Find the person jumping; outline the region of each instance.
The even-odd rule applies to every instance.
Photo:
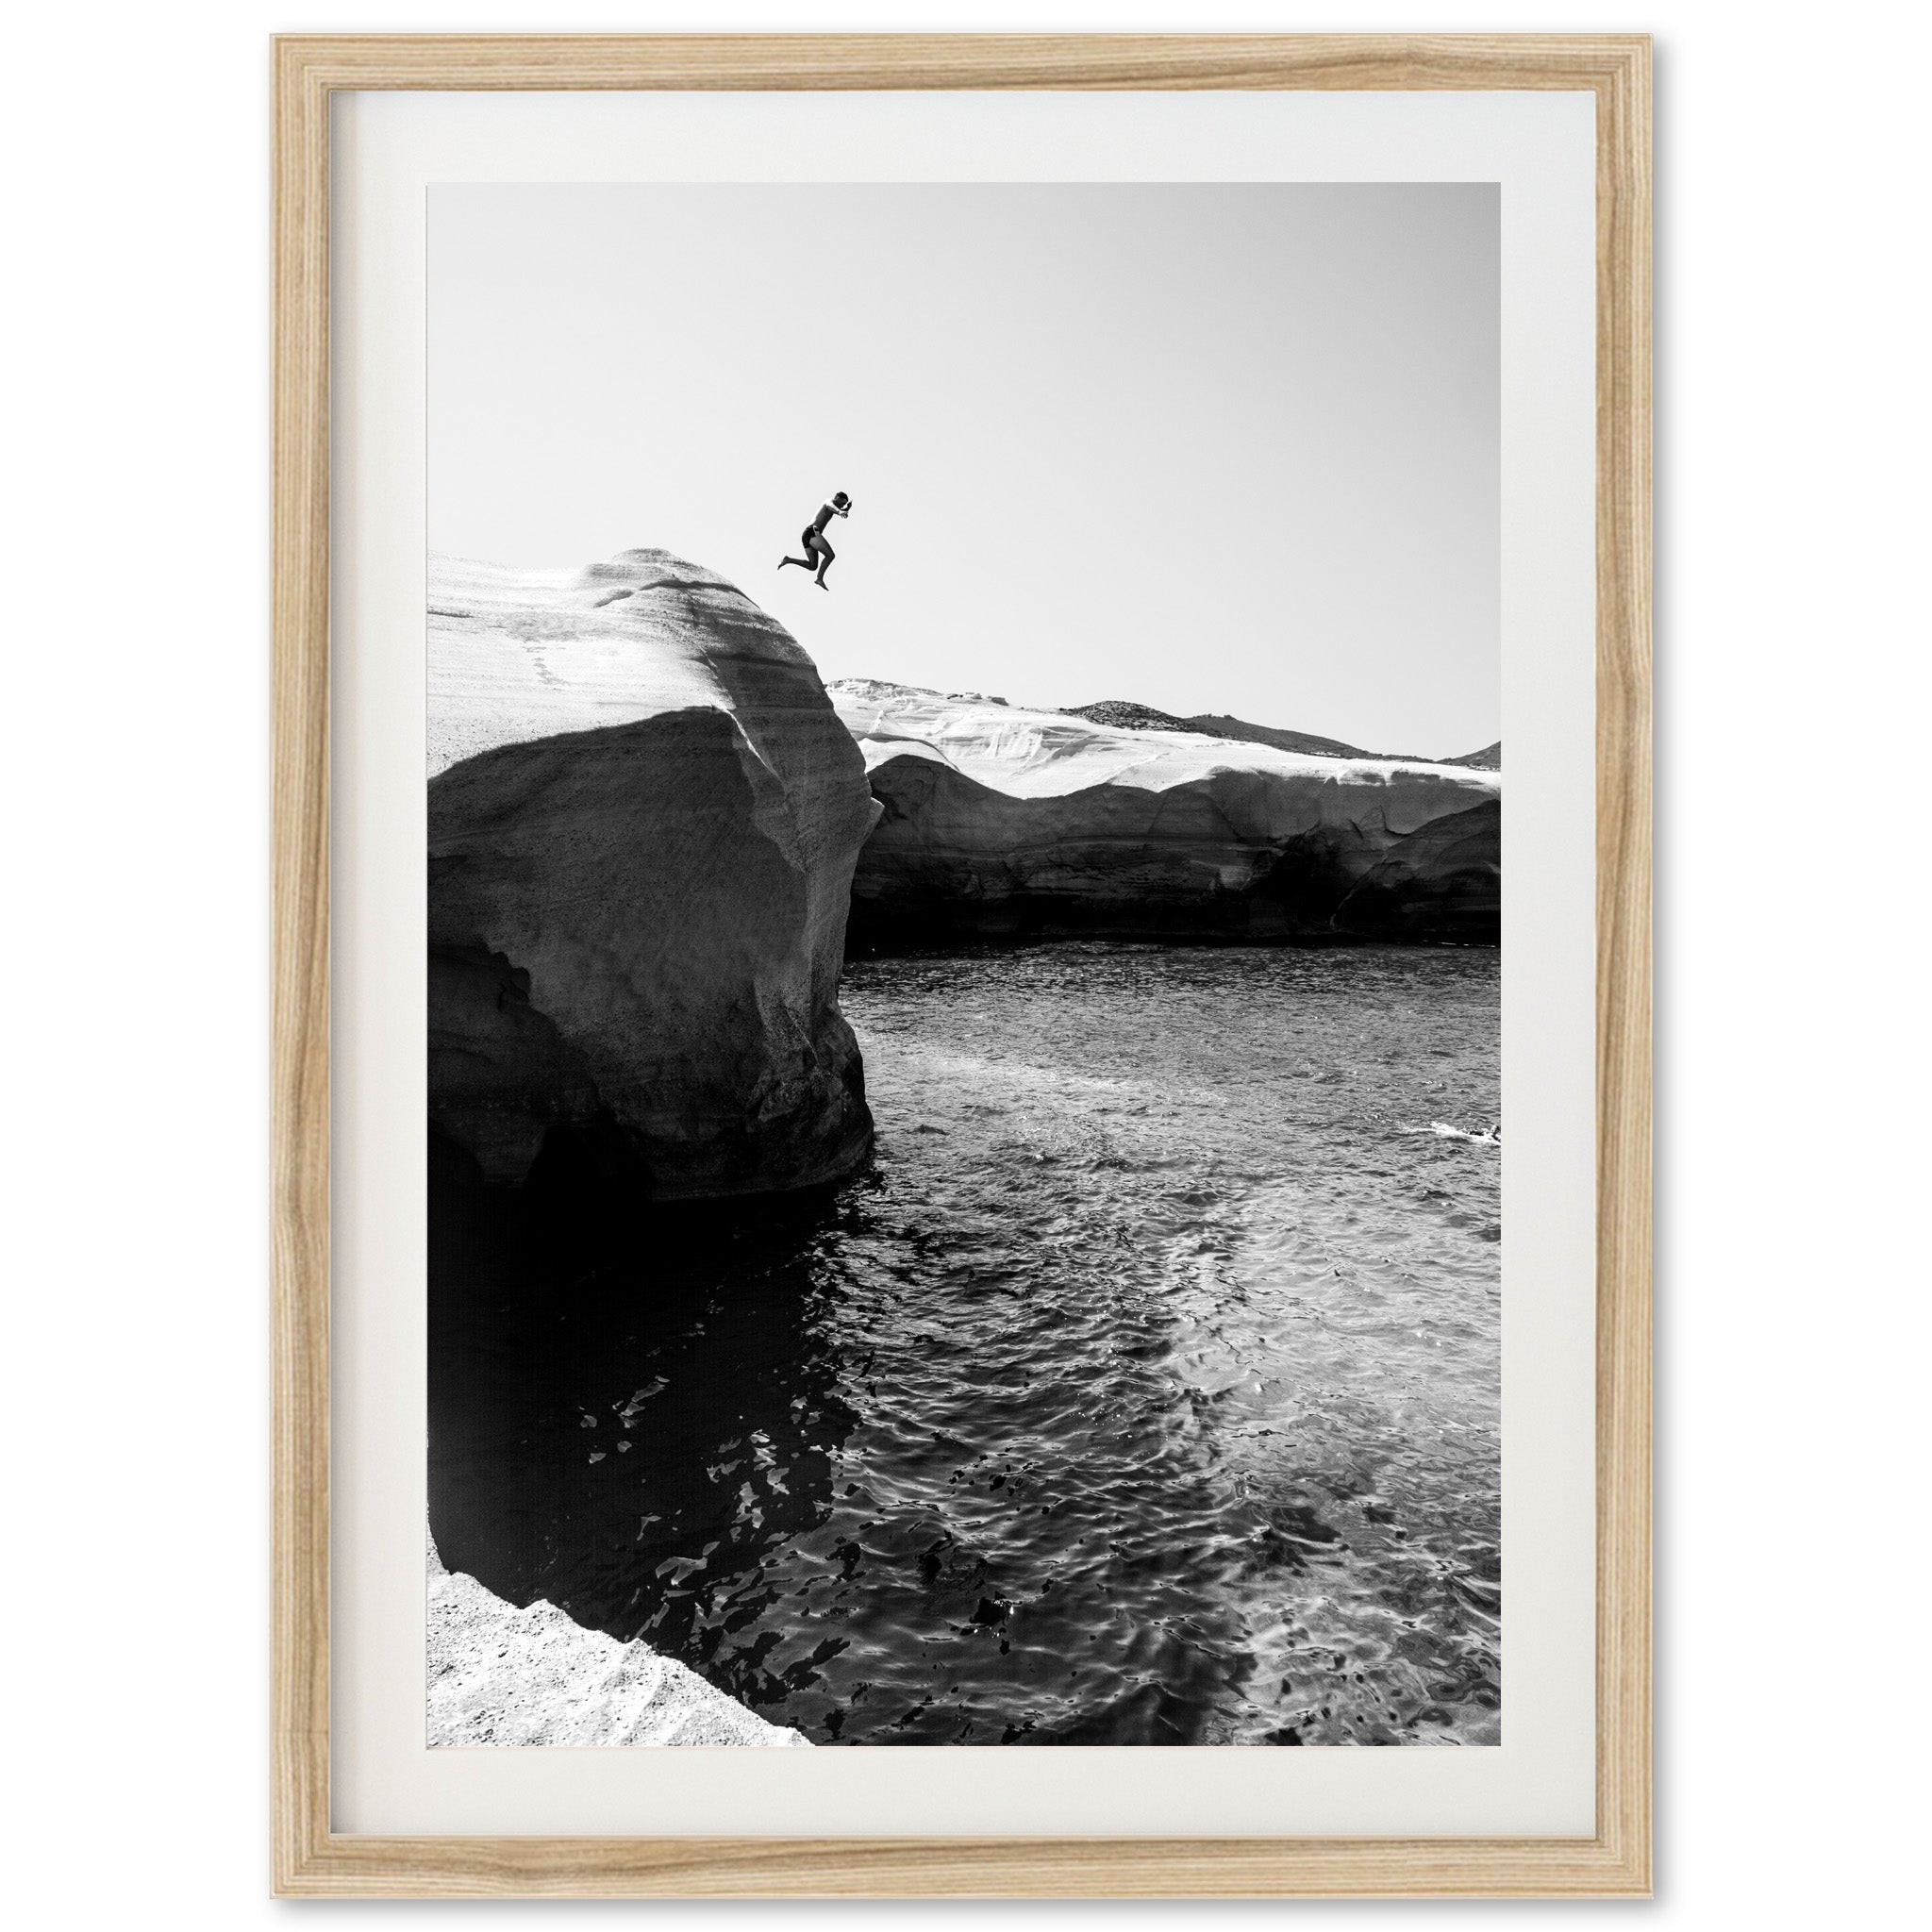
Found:
[[[781,569],[793,563],[812,571],[816,559],[816,581],[821,589],[829,589],[824,580],[836,554],[823,533],[832,516],[847,517],[851,507],[849,497],[842,491],[833,494],[829,501],[822,506],[813,521],[801,534],[806,554],[805,558],[784,557],[777,567]]]

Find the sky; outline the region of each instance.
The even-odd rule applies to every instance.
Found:
[[[663,547],[726,575],[794,633],[827,679],[864,675],[1056,708],[1121,697],[1185,716],[1214,711],[1391,752],[1453,757],[1499,738],[1499,197],[1493,184],[1108,184],[1023,185],[439,184],[429,203],[429,531],[433,549],[513,566],[576,566],[633,546]],[[834,490],[851,495],[826,591],[776,562]]]

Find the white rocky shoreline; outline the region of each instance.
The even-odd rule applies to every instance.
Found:
[[[432,1537],[427,1543],[427,1742],[432,1748],[521,1745],[560,1747],[656,1746],[810,1747],[800,1732],[770,1724],[682,1664],[638,1641],[625,1643],[575,1624],[559,1607],[540,1601],[519,1610],[464,1574],[451,1572],[442,1564]]]

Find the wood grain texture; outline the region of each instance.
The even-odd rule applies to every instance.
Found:
[[[1624,86],[1598,91],[1597,248],[1597,1601],[1598,1601],[1598,1838],[1650,1890],[1652,1781],[1651,1527],[1651,110],[1650,42],[1633,43],[1633,71]]]
[[[325,89],[602,90],[997,89],[1111,90],[1221,87],[1365,90],[1602,89],[1626,69],[1647,65],[1647,39],[1633,36],[1391,35],[1189,36],[991,35],[600,36],[417,35],[287,37],[277,42]]]
[[[299,1890],[327,1835],[329,1474],[329,1115],[328,175],[326,94],[293,46],[276,47],[273,152],[274,252],[272,692],[273,767],[272,1196],[272,1791],[274,1879],[277,1891]]]
[[[1647,36],[287,36],[275,42],[274,1047],[273,1047],[274,1560],[272,1781],[273,1888],[281,1896],[1642,1896],[1650,1873],[1650,47]],[[391,1838],[338,1836],[328,1829],[328,97],[339,89],[1586,89],[1595,92],[1598,143],[1598,1830],[1591,1840],[732,1839]]]

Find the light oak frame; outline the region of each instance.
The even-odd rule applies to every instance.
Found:
[[[281,1896],[1493,1896],[1644,1895],[1651,1880],[1650,1466],[1650,43],[1647,36],[285,36],[275,42],[272,1885]],[[1597,1830],[1592,1839],[1139,1839],[391,1838],[336,1834],[329,1828],[329,99],[337,90],[1093,89],[1591,90],[1597,100]]]

